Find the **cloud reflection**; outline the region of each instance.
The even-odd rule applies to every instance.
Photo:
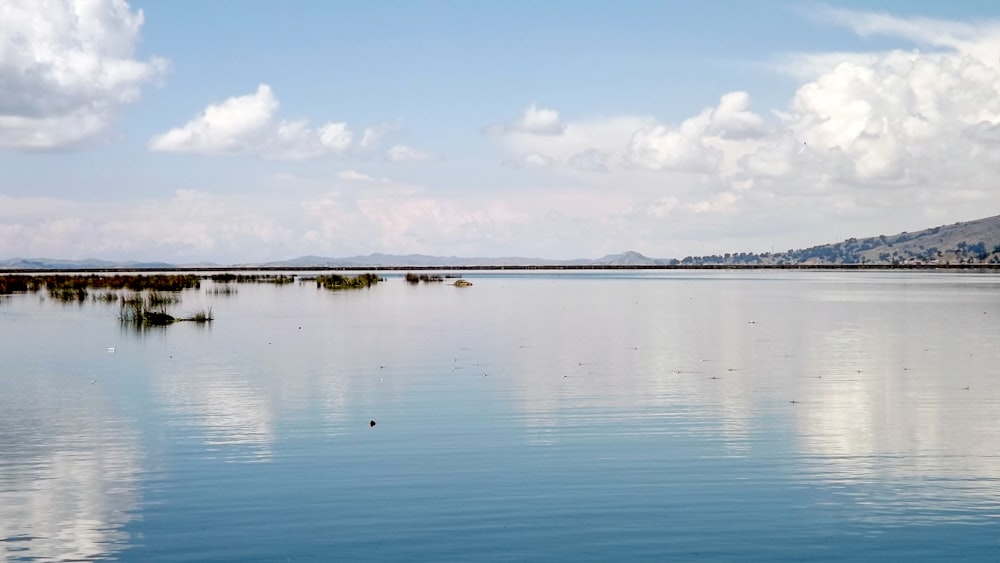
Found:
[[[755,458],[766,466],[779,454],[797,460],[794,479],[826,485],[852,507],[857,518],[885,523],[983,518],[1000,508],[1000,465],[992,452],[1000,451],[1000,393],[996,379],[1000,353],[994,342],[999,327],[982,310],[995,296],[988,287],[944,288],[937,279],[927,285],[879,279],[847,284],[835,277],[806,286],[770,280],[765,284],[708,279],[695,286],[634,282],[628,295],[609,290],[592,297],[567,282],[559,296],[546,292],[543,304],[522,293],[516,297],[530,302],[516,328],[517,343],[493,339],[506,348],[530,444],[551,445],[610,435],[623,438],[652,434],[696,437],[706,448],[724,448],[729,454]],[[577,303],[595,304],[582,311]]]
[[[142,455],[138,437],[128,424],[108,416],[98,397],[90,395],[90,389],[78,389],[82,405],[70,406],[47,399],[41,390],[32,396],[18,395],[19,409],[0,401],[4,412],[0,443],[0,561],[9,558],[45,561],[92,560],[107,557],[128,546],[130,538],[124,526],[133,519],[138,505]]]
[[[271,459],[274,440],[274,423],[270,397],[265,391],[255,387],[235,374],[203,366],[197,369],[186,369],[164,374],[157,380],[156,385],[163,397],[172,423],[197,432],[204,444],[227,460],[267,461]]]

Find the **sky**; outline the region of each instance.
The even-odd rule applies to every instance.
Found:
[[[237,264],[313,255],[339,257],[376,253],[482,257],[594,258],[631,249],[659,259],[721,253],[781,251],[858,237],[892,234],[1000,214],[1000,12],[993,3],[877,0],[813,3],[772,0],[686,2],[667,0],[529,2],[252,0],[0,0],[0,258],[35,257]]]

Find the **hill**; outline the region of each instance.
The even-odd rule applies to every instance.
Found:
[[[595,259],[553,260],[549,259],[520,257],[502,257],[498,258],[478,257],[434,256],[419,254],[395,255],[376,253],[365,256],[355,256],[344,258],[336,258],[316,256],[305,256],[288,260],[264,263],[259,266],[272,268],[321,267],[450,267],[488,266],[492,267],[515,266],[588,266],[613,265],[618,266],[668,264],[670,260],[658,260],[647,257],[637,252],[630,251],[619,254],[614,254]]]
[[[854,264],[888,265],[901,264],[1000,264],[1000,215],[982,219],[935,227],[912,233],[904,232],[890,236],[882,235],[865,238],[850,238],[841,242],[776,253],[729,253],[722,255],[687,257],[677,263],[684,265],[784,265],[807,264],[823,265]]]

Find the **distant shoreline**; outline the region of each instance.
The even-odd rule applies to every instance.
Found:
[[[285,272],[311,272],[334,271],[357,272],[369,271],[384,272],[401,271],[613,271],[644,270],[682,270],[686,271],[713,270],[747,271],[754,270],[863,271],[933,271],[1000,272],[1000,264],[818,264],[768,265],[608,265],[479,265],[472,264],[460,266],[399,265],[363,266],[302,266],[292,267],[270,266],[235,266],[139,268],[38,268],[0,269],[0,275],[23,274],[84,273],[108,273],[221,272],[262,271]]]

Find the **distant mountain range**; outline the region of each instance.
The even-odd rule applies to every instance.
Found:
[[[0,261],[0,269],[15,269],[19,270],[48,269],[70,270],[75,269],[146,269],[173,268],[177,266],[164,262],[145,262],[131,261],[117,262],[90,258],[79,260],[40,258],[13,258]]]
[[[390,255],[377,253],[365,256],[356,256],[344,258],[333,258],[314,256],[306,256],[289,260],[265,263],[260,265],[271,268],[328,267],[383,267],[387,266],[410,267],[457,267],[480,266],[500,267],[505,266],[565,266],[644,265],[669,264],[673,261],[652,259],[637,252],[629,251],[619,254],[609,255],[596,259],[553,260],[540,258],[512,257],[491,258],[487,257],[446,257],[417,254],[403,255]]]
[[[394,267],[405,268],[438,267],[571,266],[698,266],[839,265],[1000,264],[1000,215],[988,218],[934,227],[917,232],[861,238],[851,238],[841,242],[782,252],[752,253],[742,252],[705,256],[691,256],[680,259],[655,259],[631,250],[594,259],[556,260],[520,257],[446,257],[417,254],[402,255],[374,254],[341,258],[306,256],[283,261],[225,266],[216,264],[173,264],[161,262],[116,262],[96,259],[74,260],[39,258],[14,258],[0,261],[0,270],[71,269],[142,269],[252,267],[277,268],[341,268]]]

